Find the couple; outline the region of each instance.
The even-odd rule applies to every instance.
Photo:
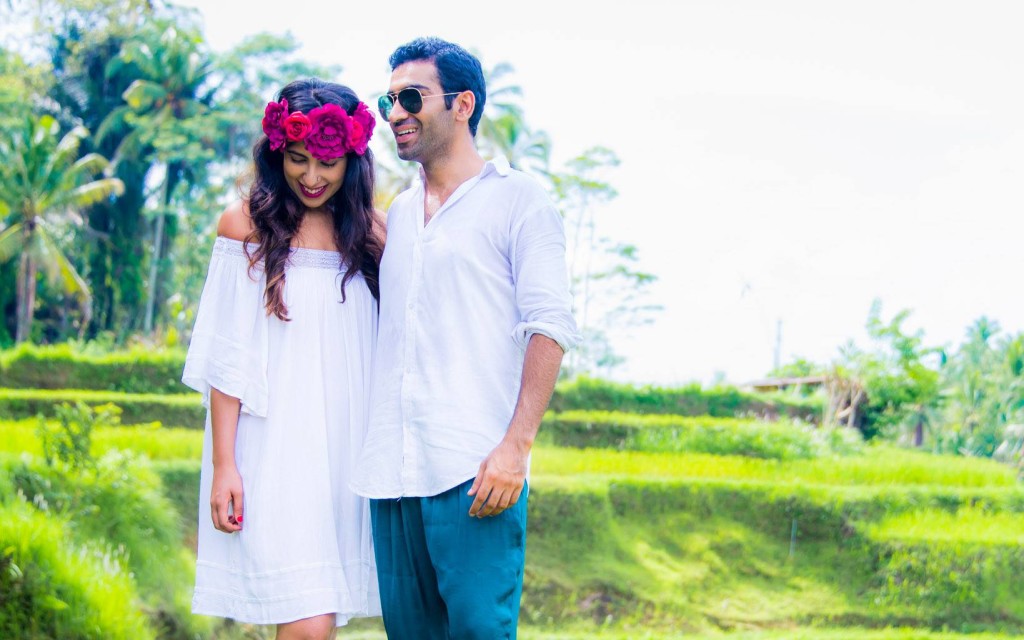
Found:
[[[352,617],[381,615],[391,640],[515,638],[523,575],[529,453],[565,351],[579,340],[570,311],[562,222],[542,188],[500,158],[484,162],[473,144],[486,96],[480,62],[458,45],[428,37],[401,46],[391,55],[391,86],[377,107],[394,134],[399,156],[422,164],[421,180],[394,200],[385,222],[372,210],[374,163],[367,147],[375,117],[348,87],[314,80],[292,82],[265,109],[264,134],[254,147],[254,179],[243,201],[222,215],[182,381],[205,394],[208,403],[200,497],[210,497],[212,518],[201,508],[194,612],[277,626],[278,640],[328,638]]]

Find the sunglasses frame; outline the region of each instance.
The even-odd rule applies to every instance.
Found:
[[[378,100],[378,110],[385,121],[389,120],[390,114],[393,108],[396,103],[400,104],[409,114],[418,114],[423,109],[423,100],[436,97],[445,97],[458,95],[463,92],[455,92],[439,94],[431,94],[425,95],[418,87],[406,87],[397,92],[389,92],[382,95]],[[406,105],[402,100],[401,95],[407,92],[415,92],[419,97],[419,106],[413,109]]]

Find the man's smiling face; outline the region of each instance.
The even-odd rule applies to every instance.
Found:
[[[456,130],[454,110],[446,108],[446,99],[440,96],[443,92],[435,64],[428,60],[417,60],[405,63],[397,67],[392,74],[389,93],[396,94],[403,89],[411,87],[419,90],[423,97],[421,110],[415,114],[408,113],[397,100],[389,116],[389,124],[395,136],[398,154],[403,160],[427,163],[447,153]]]

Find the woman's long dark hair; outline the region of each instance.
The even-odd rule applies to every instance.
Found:
[[[254,229],[245,240],[251,271],[262,259],[266,278],[265,298],[266,310],[282,320],[289,320],[283,298],[285,269],[292,241],[298,231],[306,209],[286,182],[283,171],[283,151],[270,150],[270,141],[264,134],[253,147],[254,173],[247,197]],[[374,231],[374,211],[373,206],[374,174],[372,153],[368,148],[363,156],[349,152],[342,187],[325,203],[331,217],[335,245],[341,254],[341,266],[346,267],[341,283],[342,302],[345,302],[345,285],[360,271],[374,297],[379,300],[379,262],[383,248]],[[287,99],[289,112],[300,111],[307,114],[313,109],[328,103],[338,104],[351,116],[360,101],[356,94],[345,86],[313,78],[291,82],[281,90],[278,97]],[[249,243],[257,245],[251,253]]]

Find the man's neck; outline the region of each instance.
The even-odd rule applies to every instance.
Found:
[[[462,184],[467,180],[479,174],[483,167],[484,161],[473,143],[472,137],[452,144],[452,148],[441,157],[423,165],[424,172],[426,179],[426,189],[427,193],[439,199],[441,204]]]

